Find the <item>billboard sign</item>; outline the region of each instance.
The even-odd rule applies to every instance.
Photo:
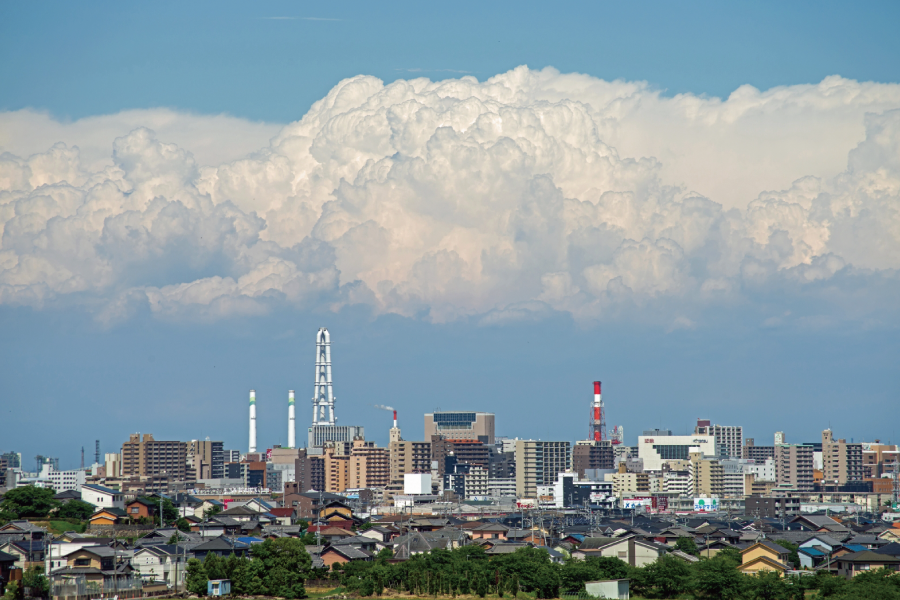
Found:
[[[652,499],[648,497],[636,497],[632,498],[623,500],[623,508],[628,509],[640,509],[644,507],[649,508],[652,503]]]
[[[718,498],[694,498],[694,512],[714,512],[719,510],[719,503]]]

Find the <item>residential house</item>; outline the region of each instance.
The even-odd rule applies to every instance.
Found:
[[[0,594],[4,593],[6,584],[11,580],[12,572],[15,567],[17,557],[11,554],[0,551]]]
[[[354,560],[371,561],[373,557],[372,553],[365,550],[361,550],[349,545],[333,545],[325,548],[319,555],[324,565],[330,568],[333,564],[338,563],[343,564]]]
[[[33,566],[44,566],[45,550],[45,545],[44,540],[15,540],[0,545],[0,551],[15,556],[16,558],[14,566],[21,569],[26,570]]]
[[[38,540],[42,540],[45,534],[45,529],[35,525],[26,520],[13,520],[0,527],[0,538],[3,542],[21,539]]]
[[[390,526],[381,526],[375,525],[364,531],[360,531],[360,535],[374,539],[380,542],[386,543],[390,541],[399,534],[399,530]]]
[[[580,547],[572,553],[572,557],[582,560],[590,556],[616,557],[633,566],[642,567],[654,562],[662,555],[666,553],[666,549],[657,543],[645,541],[632,534],[617,538],[586,538]]]
[[[201,543],[193,548],[194,557],[204,561],[207,554],[212,553],[222,557],[226,557],[233,553],[238,556],[247,556],[249,552],[249,544],[228,538],[224,536],[220,536]]]
[[[176,583],[176,571],[178,587],[183,588],[186,575],[187,560],[194,555],[187,552],[185,548],[177,548],[172,545],[160,544],[136,549],[130,563],[137,571],[143,581],[165,581],[170,587],[174,588]]]
[[[472,540],[487,539],[496,539],[505,540],[507,532],[510,528],[498,523],[484,523],[468,531]]]
[[[809,530],[822,533],[846,533],[850,531],[849,528],[838,521],[830,517],[822,515],[800,515],[791,520],[789,524],[797,523]]]
[[[850,579],[862,572],[866,572],[878,569],[888,569],[894,571],[900,570],[900,557],[883,554],[869,550],[863,550],[863,551],[840,556],[836,561],[836,573],[840,576]]]
[[[95,484],[87,484],[82,486],[81,493],[81,500],[101,508],[117,508],[124,511],[124,496],[121,492]]]
[[[109,546],[103,545],[96,546],[88,546],[77,549],[67,554],[64,558],[66,562],[65,568],[75,568],[80,567],[91,568],[103,571],[114,571],[119,563],[118,550]]]
[[[291,525],[295,519],[296,509],[289,507],[283,508],[272,508],[266,513],[271,515],[276,518],[276,523],[280,525]]]
[[[760,541],[741,551],[742,563],[740,568],[741,572],[751,575],[764,570],[770,570],[782,575],[791,568],[788,562],[790,553],[787,549],[777,544],[767,541]]]
[[[122,523],[127,518],[127,514],[124,509],[112,507],[113,508],[101,508],[90,517],[89,522],[91,527],[100,526],[108,526]]]
[[[141,518],[154,520],[158,513],[159,505],[145,499],[138,498],[126,504],[125,511],[127,515],[132,521],[136,521]]]

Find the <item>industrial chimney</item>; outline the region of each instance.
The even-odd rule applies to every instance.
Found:
[[[255,390],[250,390],[249,399],[249,446],[248,451],[251,453],[255,453],[257,449],[256,430],[256,401]]]
[[[288,420],[288,446],[291,450],[295,448],[295,395],[294,390],[290,390],[289,393]]]
[[[605,418],[603,412],[603,405],[601,391],[601,381],[594,381],[594,397],[592,405],[592,416],[590,424],[590,438],[595,441],[603,441],[605,438]]]

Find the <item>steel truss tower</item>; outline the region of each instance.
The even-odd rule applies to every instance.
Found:
[[[333,394],[331,365],[330,342],[330,335],[327,329],[323,327],[317,332],[316,341],[316,357],[314,394],[312,399],[313,405],[313,417],[312,422],[313,426],[337,425],[334,410],[334,403],[336,398]]]

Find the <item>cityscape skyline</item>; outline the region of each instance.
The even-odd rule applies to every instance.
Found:
[[[432,6],[375,8],[354,2],[328,5],[328,14],[304,14],[291,2],[264,6],[190,4],[66,6],[5,5],[0,23],[0,77],[0,212],[0,445],[77,462],[82,447],[140,430],[175,439],[214,437],[235,446],[244,438],[247,389],[259,393],[259,445],[286,443],[280,400],[293,388],[302,404],[308,393],[306,333],[326,324],[340,339],[335,370],[338,411],[369,427],[368,437],[384,444],[390,420],[373,405],[393,405],[410,436],[421,429],[421,415],[440,407],[495,412],[499,433],[549,439],[582,438],[590,381],[603,380],[608,425],[623,424],[628,441],[644,428],[690,429],[696,417],[741,424],[754,439],[782,429],[793,439],[813,439],[830,424],[848,439],[898,439],[900,335],[897,144],[900,139],[900,40],[890,27],[900,16],[897,3],[730,6],[698,1],[682,5],[583,5],[580,19],[552,10],[538,18],[518,6],[462,4],[449,13]]]
[[[166,427],[165,420],[144,431],[123,429],[117,433],[120,438],[135,433],[151,433],[158,439],[216,439],[224,442],[226,448],[247,451],[246,433],[242,439],[235,431],[240,427],[246,432],[246,393],[253,391],[255,401],[252,405],[259,411],[260,430],[265,432],[258,442],[258,450],[262,452],[277,446],[288,447],[289,388],[280,393],[269,385],[259,385],[245,391],[242,398],[229,398],[229,410],[205,419],[200,433],[186,436],[195,426]],[[715,404],[706,405],[705,413],[694,416],[682,414],[682,418],[671,418],[666,422],[639,424],[642,420],[629,413],[629,403],[618,403],[606,395],[605,404],[608,430],[624,422],[639,425],[625,428],[625,445],[636,446],[637,439],[645,430],[668,429],[675,435],[691,435],[698,419],[708,419],[714,424],[744,427],[744,437],[755,439],[757,445],[769,444],[777,431],[784,432],[790,444],[816,442],[823,429],[831,429],[831,421],[808,420],[804,428],[776,423],[769,432],[761,423],[749,428],[741,421],[741,412],[731,410],[729,419],[720,419],[710,412],[717,409]],[[498,435],[509,438],[577,441],[588,438],[589,419],[593,397],[593,379],[582,382],[581,398],[567,398],[568,405],[558,421],[571,428],[559,427],[549,429],[546,435],[528,435],[529,431],[540,432],[536,427],[529,428],[528,419],[521,430],[506,432],[516,421],[503,418],[516,414],[509,408],[511,401],[505,399],[488,411],[497,415]],[[360,399],[343,397],[334,415],[348,414],[339,424],[361,426],[367,429],[366,438],[387,447],[388,432],[392,423],[392,415],[376,402],[367,403]],[[399,424],[407,439],[422,440],[423,416],[431,411],[475,411],[488,410],[462,400],[459,404],[417,408],[390,396],[379,396],[393,402],[399,409]],[[31,439],[28,444],[15,447],[28,461],[32,455],[55,456],[64,470],[78,467],[81,448],[76,440],[68,453],[53,449],[54,445],[39,439]],[[838,425],[836,435],[851,441],[893,443],[892,432],[879,433],[876,424],[874,433],[854,436]],[[304,429],[312,425],[301,407],[301,417],[297,423],[300,435],[298,447],[307,447]],[[349,385],[353,380],[352,375],[344,378],[340,351],[336,362],[338,375],[335,383],[339,390],[346,378]],[[120,442],[101,436],[102,453],[108,450],[107,442],[117,449]],[[317,364],[310,355],[309,365],[297,365],[300,372]],[[91,451],[95,440],[89,438],[82,445]],[[145,416],[132,420],[136,424],[147,421]],[[305,399],[295,392],[299,400],[310,402],[313,395]],[[234,419],[223,418],[234,410]],[[303,390],[298,382],[292,390]],[[15,448],[0,448],[4,453]],[[314,343],[307,339],[307,344],[311,349]],[[306,386],[318,389],[315,383]],[[337,348],[343,345],[338,339]],[[221,431],[231,432],[221,436]]]

